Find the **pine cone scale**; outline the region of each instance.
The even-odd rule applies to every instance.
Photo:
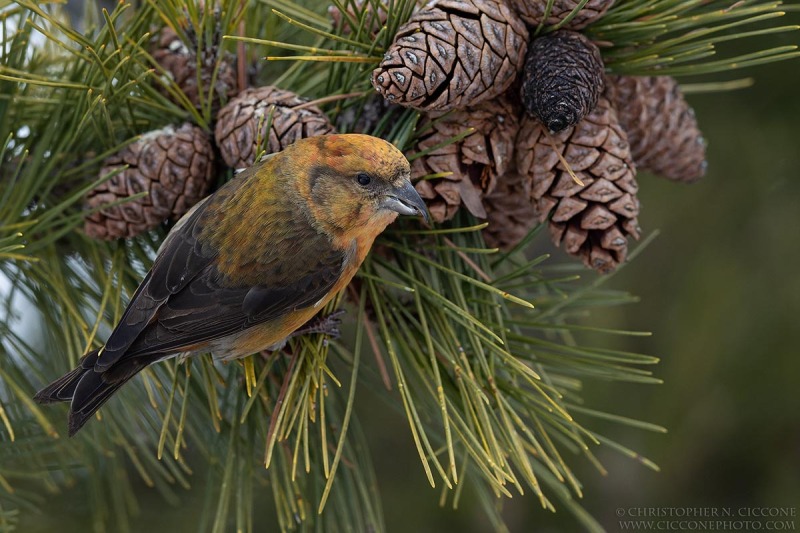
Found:
[[[626,194],[617,200],[609,205],[609,206],[612,211],[628,218],[635,218],[638,214],[638,203],[631,194]]]
[[[602,205],[598,204],[594,204],[583,212],[580,221],[581,228],[588,230],[604,230],[610,227],[617,221],[617,217],[608,209]]]
[[[566,222],[572,219],[572,218],[586,209],[588,202],[579,199],[574,197],[568,197],[561,201],[552,216],[552,220],[556,222]]]
[[[589,170],[592,175],[605,179],[612,182],[616,182],[629,174],[628,167],[622,164],[619,156],[603,151],[597,161],[591,166]],[[621,183],[616,183],[616,187],[621,187]],[[631,192],[637,192],[635,190]]]
[[[615,181],[615,184],[630,194],[635,195],[638,191],[638,184],[634,178],[627,173]]]
[[[573,171],[583,171],[591,167],[602,156],[598,150],[588,146],[584,146],[573,142],[568,147],[564,155],[564,157],[568,160]],[[559,164],[563,167],[562,163]]]
[[[572,224],[568,224],[563,232],[562,241],[565,249],[568,253],[573,254],[579,253],[581,248],[586,241],[589,235],[587,230]]]
[[[507,47],[505,27],[496,19],[490,18],[487,14],[483,13],[480,20],[482,33],[488,46],[491,47],[492,51],[499,56],[503,55]]]
[[[557,198],[570,197],[582,191],[584,187],[589,185],[594,181],[591,177],[585,174],[581,173],[578,176],[582,183],[578,183],[568,172],[565,171],[560,173],[554,185],[551,190],[550,194]]]
[[[466,45],[462,40],[466,41],[481,50],[484,40],[478,20],[464,17],[452,17],[452,26],[458,37],[459,51],[468,54],[472,52],[473,48]],[[467,58],[470,56],[462,56]]]
[[[425,71],[426,66],[417,53],[412,50],[405,49],[402,52],[407,61],[403,63],[401,67],[398,67],[402,73],[402,69],[407,69],[409,72],[409,76],[414,74],[419,77],[422,77]],[[430,56],[426,59],[430,60]]]
[[[602,203],[607,203],[618,198],[624,194],[621,190],[608,180],[601,178],[596,181],[580,193],[579,196],[585,200]]]

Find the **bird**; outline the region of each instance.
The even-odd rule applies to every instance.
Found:
[[[39,391],[33,398],[39,403],[70,402],[67,433],[72,437],[117,390],[148,365],[178,355],[211,354],[226,361],[281,346],[350,282],[367,255],[376,237],[400,215],[422,216],[428,222],[426,206],[410,181],[410,164],[400,150],[386,140],[362,134],[333,134],[301,139],[244,170],[190,210],[173,227],[161,245],[151,266],[104,345],[83,355],[77,367]]]

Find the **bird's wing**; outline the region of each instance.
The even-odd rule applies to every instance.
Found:
[[[268,261],[261,267],[263,282],[256,285],[232,285],[221,278],[216,267],[211,264],[182,290],[169,298],[159,310],[154,320],[130,346],[125,356],[133,357],[174,352],[201,343],[236,333],[255,325],[277,318],[287,313],[314,305],[329,293],[341,276],[346,256],[344,252],[332,249],[326,238],[321,236],[291,240],[291,246],[275,245]]]
[[[96,366],[97,370],[107,369],[116,362],[127,350],[131,344],[151,322],[158,311],[169,298],[180,291],[205,268],[213,257],[213,252],[208,249],[204,250],[197,242],[197,221],[202,217],[208,202],[207,198],[202,202],[196,205],[172,230],[162,245],[151,269],[137,289],[118,323],[103,348]]]
[[[120,322],[110,336],[96,365],[98,371],[107,370],[122,358],[171,354],[234,333],[301,308],[312,306],[329,293],[341,275],[349,253],[332,247],[328,237],[314,230],[302,216],[283,217],[280,221],[260,232],[251,232],[250,239],[261,239],[265,251],[258,259],[242,266],[256,282],[238,284],[219,273],[217,250],[200,240],[199,233],[211,210],[205,201],[175,227],[163,245],[152,268],[130,302]]]

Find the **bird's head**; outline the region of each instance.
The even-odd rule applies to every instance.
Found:
[[[341,134],[314,137],[300,140],[283,151],[293,161],[301,161],[306,168],[296,174],[305,183],[298,183],[301,194],[306,198],[317,221],[329,228],[347,232],[372,230],[377,235],[400,214],[421,216],[428,220],[428,215],[423,201],[410,181],[410,165],[402,153],[390,143],[380,138],[358,134]]]

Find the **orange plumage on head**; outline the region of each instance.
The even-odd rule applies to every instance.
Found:
[[[349,282],[367,254],[376,236],[400,214],[426,215],[424,203],[411,185],[409,164],[400,151],[386,141],[365,135],[331,135],[301,140],[248,169],[192,209],[169,233],[151,268],[104,347],[83,357],[80,366],[36,394],[39,402],[71,401],[69,432],[73,434],[124,383],[149,364],[183,352],[211,352],[222,358],[239,357],[268,348],[284,340],[313,316]]]

